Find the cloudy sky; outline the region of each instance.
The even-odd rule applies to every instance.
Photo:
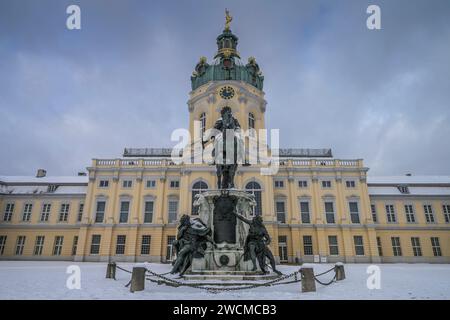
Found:
[[[187,1],[39,0],[1,0],[0,9],[0,175],[34,175],[36,168],[46,168],[49,175],[70,175],[86,169],[92,158],[120,157],[124,147],[171,147],[170,134],[175,128],[186,127],[188,122],[187,100],[190,89],[190,76],[199,57],[205,55],[210,61],[216,50],[215,38],[223,30],[224,8],[228,7],[233,17],[232,30],[240,39],[238,48],[244,60],[254,55],[264,72],[267,105],[266,119],[268,128],[280,128],[281,145],[285,147],[314,148],[331,147],[336,158],[363,158],[372,175],[413,174],[450,174],[450,4],[449,0],[385,1],[278,1],[243,0],[229,1],[193,0]],[[74,3],[81,7],[82,30],[69,31],[66,27],[66,7]],[[380,5],[382,30],[367,30],[368,4]]]

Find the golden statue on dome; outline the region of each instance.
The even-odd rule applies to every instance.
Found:
[[[232,20],[232,16],[229,13],[228,9],[225,9],[225,20],[226,18],[225,26],[225,30],[230,30],[230,24]]]

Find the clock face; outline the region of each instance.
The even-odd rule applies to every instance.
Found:
[[[225,86],[220,89],[219,94],[223,99],[229,99],[233,98],[235,93],[233,88],[229,86]]]

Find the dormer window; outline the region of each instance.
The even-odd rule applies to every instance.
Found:
[[[400,185],[399,184],[398,189],[402,194],[408,194],[410,193],[409,190],[408,186],[404,185]]]
[[[52,192],[56,191],[56,190],[58,187],[58,185],[49,185],[47,189],[47,192]]]

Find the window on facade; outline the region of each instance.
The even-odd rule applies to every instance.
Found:
[[[7,222],[11,221],[12,215],[14,211],[14,203],[7,203],[5,207],[4,215],[3,217],[3,221]]]
[[[125,253],[126,239],[126,235],[117,235],[116,244],[116,254],[121,255]]]
[[[310,217],[310,213],[309,202],[307,201],[301,201],[300,203],[301,219],[302,223],[308,224],[311,223]]]
[[[248,125],[249,129],[255,129],[255,117],[253,113],[249,113],[248,116]]]
[[[254,195],[256,201],[256,205],[253,210],[254,210],[253,214],[258,216],[262,215],[262,192],[260,184],[254,181],[250,181],[252,182],[247,183],[246,188],[245,186],[246,191]]]
[[[109,187],[109,180],[100,180],[99,183],[99,187],[101,188],[105,188]]]
[[[364,251],[363,238],[362,236],[354,236],[354,237],[355,255],[359,256],[363,256],[364,255]]]
[[[73,242],[71,255],[74,256],[76,255],[78,242],[78,236],[74,236]]]
[[[287,243],[287,237],[285,236],[279,236],[278,239],[278,246],[279,252],[280,262],[288,262],[288,258]]]
[[[327,201],[326,203],[325,201],[325,206],[326,222],[331,224],[335,223],[334,205],[333,202],[331,202]]]
[[[177,220],[178,210],[178,200],[170,200],[168,204],[168,215],[169,223],[175,222]]]
[[[420,241],[419,237],[411,237],[411,243],[413,251],[414,256],[422,256],[422,252],[420,244]]]
[[[428,223],[433,223],[435,222],[433,210],[431,205],[424,205],[424,211],[427,224]]]
[[[26,239],[26,236],[18,236],[17,239],[16,246],[15,255],[22,255],[23,253],[24,248]]]
[[[438,237],[432,237],[430,238],[433,252],[434,256],[442,256],[442,254],[439,239]]]
[[[97,201],[97,206],[96,211],[95,222],[98,223],[102,223],[104,220],[105,210],[106,202],[104,201]]]
[[[372,219],[374,223],[377,223],[378,221],[376,209],[376,205],[375,204],[371,204],[371,209]]]
[[[170,183],[170,188],[179,188],[179,180],[171,180]]]
[[[275,188],[284,188],[284,181],[282,180],[275,180],[274,183]]]
[[[409,190],[408,186],[406,186],[400,185],[402,186],[398,186],[398,190],[403,194],[409,194]]]
[[[7,236],[5,235],[0,235],[0,255],[3,255],[4,253],[5,248],[6,244]]]
[[[62,236],[56,236],[55,239],[53,251],[53,255],[57,256],[61,255],[62,248],[63,244],[63,241],[64,237]]]
[[[307,188],[308,186],[308,181],[306,180],[299,180],[298,183],[299,188]]]
[[[406,221],[409,223],[415,223],[415,216],[413,208],[413,205],[407,204],[409,205],[404,205],[405,211]]]
[[[166,261],[171,262],[175,257],[175,250],[173,246],[173,244],[175,240],[175,236],[167,236],[167,244],[166,257]]]
[[[122,188],[131,188],[132,186],[132,180],[123,180],[122,183]]]
[[[386,209],[387,221],[389,223],[395,223],[396,221],[396,217],[394,207],[394,205],[386,205],[385,208]]]
[[[346,187],[349,188],[355,188],[356,186],[356,182],[353,180],[347,180],[346,183]]]
[[[313,255],[313,249],[312,236],[303,236],[303,243],[304,255]]]
[[[450,205],[448,204],[444,204],[443,206],[443,210],[445,221],[446,223],[450,223]]]
[[[149,255],[150,253],[151,236],[149,235],[142,235],[141,246],[141,255]]]
[[[49,219],[49,217],[51,209],[51,204],[47,203],[45,204],[43,204],[40,218],[40,222],[47,222]]]
[[[59,222],[67,222],[68,220],[69,208],[69,204],[61,204],[60,212],[59,217]]]
[[[202,113],[199,120],[200,120],[201,131],[202,135],[206,130],[206,113]]]
[[[351,222],[357,224],[361,223],[360,222],[359,212],[358,207],[358,203],[356,202],[349,202],[349,206],[350,212]]]
[[[276,207],[277,221],[282,223],[286,223],[286,217],[285,206],[285,202],[283,201],[276,201]]]
[[[192,206],[191,211],[193,215],[198,215],[199,206],[194,206],[195,198],[196,195],[201,193],[207,190],[208,189],[208,185],[203,181],[199,181],[195,183],[192,188],[192,195],[191,202]]]
[[[322,183],[322,188],[331,188],[331,181],[329,180],[323,180]]]
[[[377,239],[377,241],[378,253],[380,257],[383,256],[382,246],[381,239],[380,237],[375,238]]]
[[[92,235],[91,242],[90,254],[99,254],[100,251],[101,235]]]
[[[400,239],[399,237],[391,237],[391,238],[393,253],[394,256],[402,256],[402,252],[401,248]]]
[[[147,180],[146,183],[146,188],[155,188],[156,186],[156,180]]]
[[[79,206],[78,211],[77,222],[81,222],[82,220],[83,213],[84,209],[84,203],[80,203]]]
[[[32,204],[29,203],[24,205],[22,220],[25,221],[29,221],[31,220],[32,208]]]
[[[144,208],[144,223],[152,223],[153,217],[154,201],[150,200],[149,201],[145,201]]]
[[[33,254],[36,255],[42,255],[42,252],[44,244],[45,237],[41,235],[42,236],[36,236],[35,245]]]
[[[328,237],[329,249],[330,255],[339,255],[339,250],[337,236],[333,235],[329,236]]]
[[[126,223],[128,222],[128,218],[129,212],[130,202],[128,201],[121,201],[120,206],[120,212],[119,223]]]

